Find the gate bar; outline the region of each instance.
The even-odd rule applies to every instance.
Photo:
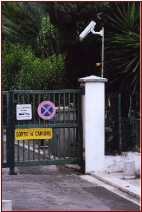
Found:
[[[10,175],[16,175],[17,173],[15,172],[15,168],[14,153],[14,106],[13,101],[14,91],[12,90],[10,91],[9,92],[9,98],[8,113],[9,120],[8,123],[8,131],[9,137],[8,135],[9,141],[9,157],[10,171]]]

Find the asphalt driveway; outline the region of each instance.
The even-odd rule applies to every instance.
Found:
[[[140,210],[139,206],[115,194],[101,186],[98,186],[93,183],[85,181],[80,178],[81,173],[78,171],[67,167],[63,165],[58,166],[48,166],[22,167],[16,168],[17,175],[9,175],[9,169],[3,169],[2,180],[2,200],[12,200],[12,209],[15,210],[78,210],[103,210],[107,211],[114,210]]]

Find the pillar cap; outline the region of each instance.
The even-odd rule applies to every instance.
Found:
[[[79,78],[78,81],[79,82],[108,82],[108,79],[100,77],[93,75],[89,76],[83,78]]]

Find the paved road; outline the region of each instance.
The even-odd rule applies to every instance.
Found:
[[[102,186],[84,180],[80,178],[81,174],[79,171],[69,168],[63,165],[58,166],[40,166],[22,167],[14,168],[18,175],[9,175],[9,169],[2,169],[2,200],[12,200],[12,209],[15,210],[109,210],[140,210],[139,206],[127,200],[108,190]],[[19,148],[19,156],[22,157],[23,148]],[[17,151],[15,148],[15,154],[17,158]],[[24,154],[29,154],[26,150]],[[26,159],[28,157],[25,155]]]
[[[3,169],[2,182],[2,199],[11,199],[12,201],[13,210],[110,210],[140,210],[139,206],[115,194],[101,186],[98,186],[92,183],[80,179],[80,173],[76,170],[71,169],[64,166],[40,166],[36,167],[24,167],[16,168],[17,175],[8,175],[8,169]]]

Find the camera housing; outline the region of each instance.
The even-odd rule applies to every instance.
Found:
[[[88,32],[92,32],[93,31],[96,24],[96,22],[92,21],[90,23],[79,36],[82,40],[84,38],[90,33]]]

